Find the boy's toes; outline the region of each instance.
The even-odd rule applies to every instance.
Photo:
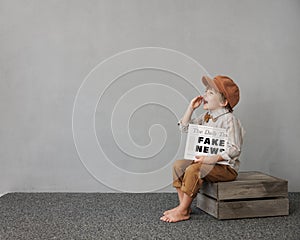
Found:
[[[169,219],[165,216],[163,216],[159,219],[166,222],[168,222]]]

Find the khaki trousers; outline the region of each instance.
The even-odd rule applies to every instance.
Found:
[[[224,181],[231,181],[235,180],[238,174],[234,169],[227,165],[216,164],[212,165],[206,164],[196,163],[192,160],[188,160],[182,159],[184,160],[178,160],[174,162],[173,169],[173,186],[176,188],[180,188],[182,192],[186,193],[189,196],[194,198],[197,194],[202,185],[203,181],[215,182]]]

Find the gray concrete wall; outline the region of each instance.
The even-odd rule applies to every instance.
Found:
[[[299,103],[300,81],[300,34],[299,30],[300,14],[300,1],[294,0],[241,1],[237,0],[219,1],[181,1],[177,0],[153,1],[140,0],[130,1],[53,1],[20,1],[0,0],[0,127],[0,163],[0,193],[18,191],[81,191],[85,192],[136,191],[174,191],[167,183],[172,175],[157,171],[162,168],[171,173],[170,162],[182,156],[184,141],[177,130],[176,121],[184,112],[188,102],[199,92],[203,92],[200,75],[206,71],[211,75],[222,74],[230,75],[239,84],[241,91],[241,100],[235,111],[247,131],[241,159],[241,170],[258,170],[289,180],[289,191],[300,191],[299,177],[300,161],[299,157],[300,117]],[[109,83],[99,69],[99,63],[120,52],[141,47],[158,47],[177,51],[174,58],[170,54],[159,64],[170,63],[170,68],[179,65],[180,71],[195,69],[190,62],[186,68],[176,57],[185,55],[194,59],[205,68],[199,67],[199,83],[183,78],[174,72],[157,69],[142,69],[125,74]],[[75,145],[72,127],[73,108],[80,87],[84,79],[94,81],[95,85],[85,90],[92,95],[82,100],[88,107],[95,107],[95,130],[100,148],[118,171],[102,166],[105,156],[90,154],[94,142],[84,141],[86,154],[82,153],[79,146]],[[115,63],[116,68],[132,63],[138,58],[124,62]],[[114,106],[118,106],[115,120],[111,116]],[[79,126],[88,128],[93,125],[92,120]],[[111,129],[111,124],[119,124],[124,127]],[[118,146],[112,132],[120,137]],[[109,71],[115,71],[113,60]],[[93,102],[92,96],[99,97],[98,102]],[[133,142],[129,142],[128,129]],[[133,143],[140,145],[149,147],[141,148]],[[91,157],[92,163],[85,161]],[[152,64],[156,64],[155,55]],[[138,107],[139,102],[145,104]],[[202,113],[200,108],[196,114]]]

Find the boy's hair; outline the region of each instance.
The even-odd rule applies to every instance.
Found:
[[[233,112],[233,109],[231,107],[224,94],[219,92],[220,96],[220,99],[223,104],[226,100],[227,101],[227,105],[225,107],[229,112]]]

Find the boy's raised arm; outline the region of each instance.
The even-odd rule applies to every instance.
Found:
[[[191,101],[184,115],[181,120],[181,124],[185,126],[190,122],[192,114],[193,114],[193,111],[201,105],[203,97],[202,96],[198,96],[191,100]]]

